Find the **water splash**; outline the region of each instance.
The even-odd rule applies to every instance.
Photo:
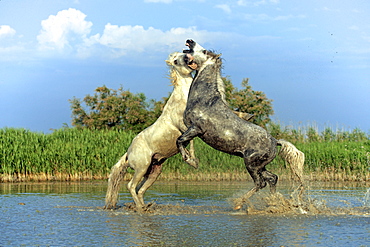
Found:
[[[364,201],[364,207],[370,207],[370,188],[368,188],[366,194],[365,192]]]
[[[273,214],[271,215],[282,214],[286,215],[293,214],[316,215],[349,215],[370,216],[370,187],[367,191],[364,198],[358,197],[354,197],[349,190],[344,190],[343,193],[350,193],[351,197],[346,197],[341,194],[333,196],[331,192],[336,192],[337,190],[318,191],[314,190],[311,191],[308,187],[300,197],[296,193],[286,194],[277,193],[274,195],[261,191],[250,198],[241,209],[246,211],[247,214]],[[235,197],[228,200],[232,203],[235,201]],[[237,200],[240,196],[239,192],[236,198]]]

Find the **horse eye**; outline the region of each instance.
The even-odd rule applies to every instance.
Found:
[[[174,60],[174,64],[177,65],[178,63],[178,61],[176,60]]]

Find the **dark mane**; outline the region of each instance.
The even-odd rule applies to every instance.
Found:
[[[225,101],[225,90],[221,75],[222,63],[221,55],[211,51],[203,49],[193,41],[187,41],[189,48],[193,50],[193,61],[200,67],[193,81],[189,91],[187,104],[184,114],[184,122],[188,129],[177,139],[177,146],[180,151],[183,158],[188,164],[192,164],[194,161],[186,147],[193,138],[198,137],[210,146],[217,150],[236,156],[242,157],[247,170],[251,176],[254,182],[254,187],[250,190],[239,200],[234,201],[236,209],[240,209],[247,200],[256,192],[269,184],[271,193],[275,193],[278,177],[274,174],[266,169],[266,165],[274,159],[277,154],[277,146],[282,146],[280,153],[283,158],[287,161],[300,184],[297,189],[303,189],[303,172],[304,154],[300,151],[292,144],[283,140],[278,140],[273,137],[263,128],[245,120],[236,115],[228,106]]]
[[[221,57],[222,54],[217,54],[215,51],[211,50],[204,50],[203,52],[204,54],[209,56],[213,58]]]

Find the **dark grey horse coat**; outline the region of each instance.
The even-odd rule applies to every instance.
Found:
[[[216,64],[208,65],[197,75],[190,88],[188,101],[184,114],[184,119],[185,125],[189,127],[188,132],[198,133],[196,135],[215,149],[237,156],[244,157],[246,152],[250,154],[255,153],[264,153],[264,160],[271,160],[275,157],[277,141],[265,129],[250,122],[244,120],[235,115],[223,101],[218,91],[217,80],[221,80],[219,71],[221,64],[219,57]]]
[[[255,187],[250,190],[239,204],[241,204],[257,191],[265,186],[269,182],[271,192],[275,193],[278,176],[266,170],[265,166],[273,160],[277,154],[277,145],[283,146],[280,151],[282,157],[288,161],[293,172],[299,179],[302,186],[302,175],[304,158],[304,154],[294,147],[294,145],[283,140],[277,140],[273,137],[263,128],[240,118],[233,113],[225,103],[223,99],[223,93],[219,89],[223,87],[218,84],[223,82],[221,76],[221,70],[222,62],[218,55],[211,52],[192,51],[201,55],[193,57],[188,63],[197,63],[200,68],[191,85],[186,108],[184,114],[184,123],[188,128],[177,140],[177,145],[185,161],[190,164],[194,162],[185,147],[194,137],[198,137],[212,147],[220,151],[241,157],[244,159],[245,166],[255,183]],[[192,57],[189,54],[186,58]],[[237,208],[242,207],[237,204]]]

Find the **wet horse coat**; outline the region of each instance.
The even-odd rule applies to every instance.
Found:
[[[138,211],[145,209],[145,205],[143,196],[147,189],[154,183],[161,172],[162,166],[166,159],[178,153],[179,151],[176,144],[177,139],[187,128],[184,123],[183,118],[183,113],[185,109],[188,96],[189,89],[193,79],[191,74],[193,69],[189,68],[185,62],[185,54],[176,52],[171,54],[166,62],[171,68],[171,77],[175,87],[168,101],[165,106],[161,115],[154,124],[145,129],[135,137],[127,151],[121,158],[112,168],[109,176],[105,207],[107,209],[113,209],[117,207],[119,188],[128,167],[135,170],[134,176],[128,184],[127,187],[133,198]],[[191,143],[190,150],[191,161],[187,161],[190,165],[196,168],[198,167],[198,161],[195,157],[193,145]],[[235,114],[248,120],[252,115],[240,112],[235,112]]]
[[[176,52],[171,54],[166,62],[171,68],[170,76],[174,85],[174,89],[164,108],[160,117],[150,126],[138,134],[133,140],[127,151],[121,158],[112,168],[109,176],[105,204],[105,209],[113,209],[117,207],[119,188],[128,167],[135,170],[133,177],[127,186],[139,211],[143,209],[145,205],[143,196],[146,191],[156,180],[160,174],[162,169],[162,165],[166,159],[178,153],[176,144],[176,140],[186,129],[183,120],[183,114],[187,101],[189,89],[193,78],[191,74],[193,70],[187,67],[184,61],[184,54]],[[195,161],[191,165],[196,167],[198,162],[195,157],[191,159]],[[191,154],[193,155],[194,151],[191,145]]]
[[[272,193],[275,192],[278,176],[266,170],[265,166],[271,162],[277,154],[277,145],[283,146],[281,150],[282,156],[290,163],[292,171],[297,175],[298,179],[302,182],[302,171],[304,159],[304,155],[290,143],[283,140],[277,140],[261,127],[237,117],[224,102],[222,93],[218,84],[222,83],[221,72],[222,62],[220,56],[210,52],[206,52],[195,49],[194,56],[189,55],[186,57],[187,63],[197,63],[199,70],[190,88],[187,104],[184,114],[184,122],[188,129],[177,139],[177,145],[183,157],[186,162],[192,162],[192,158],[189,154],[185,147],[194,137],[198,137],[212,147],[220,151],[241,157],[244,159],[245,166],[255,183],[255,187],[250,190],[238,204],[241,204],[257,191],[265,187],[268,182]],[[190,45],[191,50],[194,51],[195,42]],[[237,205],[238,209],[242,205]]]

